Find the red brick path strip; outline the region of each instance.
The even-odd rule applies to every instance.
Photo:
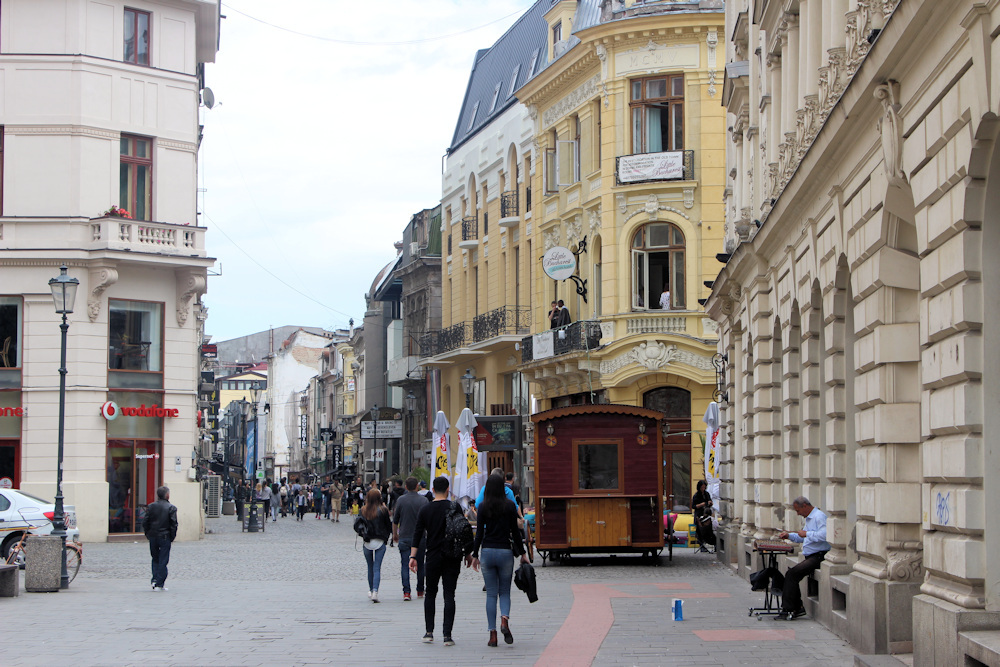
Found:
[[[694,634],[704,641],[714,642],[731,641],[742,641],[795,640],[795,631],[790,629],[785,630],[769,629],[762,630],[742,629],[724,629],[722,630],[695,630]]]
[[[562,626],[550,642],[536,663],[534,667],[559,667],[567,664],[576,667],[589,667],[614,623],[614,614],[610,598],[683,598],[688,599],[711,598],[729,598],[731,594],[718,592],[693,593],[691,584],[679,582],[657,583],[655,588],[669,592],[663,595],[646,595],[615,590],[614,586],[648,586],[648,584],[581,584],[572,586],[574,600],[570,611]]]

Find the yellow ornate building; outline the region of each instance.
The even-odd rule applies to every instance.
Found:
[[[537,161],[531,180],[535,218],[527,223],[531,284],[531,335],[522,341],[520,369],[541,409],[598,402],[645,406],[665,412],[672,430],[664,445],[664,492],[670,504],[688,505],[694,481],[702,476],[701,420],[715,389],[716,327],[700,306],[720,266],[715,256],[722,250],[724,219],[725,112],[721,105],[724,52],[718,49],[724,28],[723,3],[606,3],[564,0],[548,5],[546,15],[549,64],[516,93],[533,119]],[[552,329],[548,306],[561,299],[574,323]],[[561,257],[577,264],[572,277],[555,280],[549,274]]]

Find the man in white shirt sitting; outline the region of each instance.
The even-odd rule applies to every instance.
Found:
[[[660,296],[659,303],[661,309],[666,310],[671,310],[670,295],[669,284],[665,284],[662,292]]]

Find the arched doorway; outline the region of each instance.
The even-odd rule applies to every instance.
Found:
[[[671,427],[663,445],[663,466],[664,492],[667,507],[683,506],[687,510],[692,494],[691,423],[691,393],[683,388],[667,386],[650,390],[643,395],[643,407],[662,412],[665,417],[664,421]]]

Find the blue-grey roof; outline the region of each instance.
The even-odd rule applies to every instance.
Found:
[[[539,0],[526,11],[492,47],[477,52],[449,152],[455,150],[501,113],[517,102],[513,93],[547,64],[547,50],[548,26],[543,15],[552,7],[552,0]]]

